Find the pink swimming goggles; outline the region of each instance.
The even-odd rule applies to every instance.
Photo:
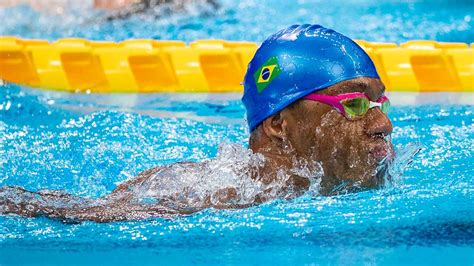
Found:
[[[362,118],[367,112],[371,108],[377,106],[380,108],[383,113],[387,114],[388,110],[390,106],[390,100],[385,96],[380,97],[376,102],[370,101],[368,97],[363,93],[358,92],[349,93],[341,94],[334,96],[324,95],[313,93],[308,95],[304,97],[304,99],[321,102],[330,105],[343,115],[349,120],[354,120]]]

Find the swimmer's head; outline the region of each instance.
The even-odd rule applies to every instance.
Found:
[[[366,188],[379,186],[386,172],[382,170],[393,154],[392,147],[389,137],[392,131],[392,125],[386,113],[388,102],[384,95],[385,89],[370,58],[355,42],[341,34],[317,25],[294,25],[271,36],[262,44],[251,61],[245,77],[243,102],[247,110],[247,118],[251,132],[250,147],[253,151],[264,154],[269,160],[278,161],[277,165],[286,165],[293,168],[295,161],[317,162],[322,166],[323,176],[321,184],[323,193],[331,193],[332,189],[345,183],[347,188],[356,187]],[[379,107],[370,108],[375,105]]]
[[[324,89],[339,82],[360,77],[379,78],[373,63],[364,50],[349,38],[333,30],[325,28],[319,25],[311,25],[305,24],[291,26],[272,35],[264,41],[249,64],[244,81],[244,94],[242,99],[247,111],[247,121],[251,131],[265,119],[283,109],[304,96],[312,92]]]

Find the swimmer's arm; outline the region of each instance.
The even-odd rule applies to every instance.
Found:
[[[159,166],[146,170],[142,172],[137,176],[125,181],[120,184],[112,191],[111,195],[124,193],[129,192],[132,188],[136,187],[149,179],[158,172],[163,169],[167,167],[170,167],[170,165],[166,166]],[[181,165],[185,167],[188,165],[196,164],[195,163],[189,162],[179,162],[174,164],[171,166]]]
[[[170,218],[184,213],[159,205],[139,204],[133,204],[125,198],[119,198],[111,200],[102,198],[100,199],[90,199],[79,197],[60,191],[47,191],[31,192],[19,187],[2,187],[0,190],[0,214],[15,214],[27,217],[39,217],[41,216],[60,220],[67,223],[73,223],[83,221],[108,222],[132,220],[138,220],[156,217]]]
[[[238,189],[232,187],[220,189],[205,199],[206,204],[205,208],[226,209],[240,209],[247,208],[259,205],[265,202],[271,200],[266,196],[270,194],[271,189],[267,189],[257,194],[254,199],[248,202],[242,201],[238,193]]]
[[[137,220],[160,217],[161,218],[170,218],[182,215],[192,214],[207,208],[226,209],[245,208],[257,205],[261,203],[261,199],[256,198],[254,202],[242,204],[236,200],[236,190],[233,188],[219,190],[212,201],[208,198],[203,205],[196,207],[191,207],[184,205],[180,205],[177,200],[169,199],[167,203],[162,201],[160,204],[146,204],[132,203],[124,193],[111,194],[103,198],[97,199],[90,199],[79,197],[60,191],[47,191],[31,192],[19,187],[2,187],[0,190],[0,214],[15,214],[27,217],[46,217],[59,220],[68,223],[75,223],[83,221],[106,222]],[[139,181],[147,176],[145,175],[139,175],[136,180],[130,180],[128,184]],[[118,190],[125,189],[126,188],[117,188]]]
[[[134,203],[131,199],[134,197],[133,192],[130,188],[138,186],[163,167],[155,167],[141,173],[137,176],[120,184],[110,194],[98,199],[90,199],[76,196],[60,191],[51,191],[47,190],[36,192],[28,191],[20,187],[0,187],[0,214],[15,214],[27,217],[37,217],[42,216],[60,220],[64,222],[74,222],[85,221],[106,222],[147,219],[148,218],[157,217],[168,218],[180,215],[190,214],[202,210],[203,206],[190,208],[186,206],[177,209],[171,208],[161,203],[157,204],[152,204]]]
[[[120,184],[112,191],[111,195],[116,194],[124,193],[130,191],[130,188],[134,187],[142,183],[148,179],[152,175],[162,169],[163,168],[159,166],[144,171],[142,172],[137,176],[125,181]]]
[[[17,214],[22,216],[31,217],[43,216],[68,222],[75,222],[88,220],[98,222],[106,222],[143,219],[155,217],[173,217],[179,215],[191,214],[207,208],[226,209],[246,208],[257,205],[269,200],[266,195],[269,191],[264,191],[256,196],[253,201],[246,203],[240,203],[239,196],[236,188],[227,188],[221,189],[205,199],[202,205],[193,207],[187,206],[178,200],[181,195],[163,200],[156,204],[132,203],[133,192],[130,188],[139,186],[163,167],[155,167],[141,173],[137,176],[120,184],[110,194],[98,199],[89,199],[75,196],[59,191],[49,191],[31,192],[19,187],[6,187],[0,188],[0,214]]]
[[[220,189],[204,199],[203,204],[195,208],[189,208],[189,207],[179,203],[181,198],[187,193],[184,191],[161,201],[163,205],[171,206],[170,208],[175,209],[181,214],[190,214],[207,208],[224,209],[235,209],[246,208],[260,204],[268,200],[264,196],[268,191],[264,191],[256,196],[254,202],[244,203],[239,203],[239,196],[236,188],[232,187]],[[132,190],[130,189],[139,185],[164,168],[159,166],[147,170],[141,173],[137,176],[131,179],[125,181],[116,187],[108,197],[122,197]],[[180,162],[176,164],[194,164],[189,162]]]

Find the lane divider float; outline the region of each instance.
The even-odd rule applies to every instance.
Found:
[[[256,43],[248,42],[235,42],[220,40],[198,40],[187,45],[180,41],[171,41],[136,39],[117,42],[92,41],[76,38],[66,38],[51,42],[6,36],[0,38],[0,80],[38,88],[77,92],[119,93],[184,92],[241,92],[243,88],[241,84],[248,63],[258,47]],[[381,77],[389,91],[403,91],[422,92],[426,91],[467,92],[474,92],[474,49],[465,43],[445,43],[426,40],[410,41],[398,45],[394,43],[379,43],[355,40],[372,58]]]

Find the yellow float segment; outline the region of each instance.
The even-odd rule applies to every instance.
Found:
[[[139,92],[154,92],[158,88],[162,88],[162,92],[174,92],[179,90],[179,85],[175,71],[168,55],[164,51],[165,48],[170,47],[185,47],[184,42],[166,41],[151,41],[152,46],[147,48],[145,52],[140,48],[131,46],[125,42],[122,44],[129,49],[128,58],[128,63],[136,83]]]
[[[77,39],[69,39],[58,41],[49,45],[44,45],[26,46],[25,48],[31,55],[41,86],[47,85],[48,88],[59,90],[74,91],[107,91],[108,86],[105,80],[104,73],[101,65],[88,41]]]
[[[466,43],[454,42],[438,42],[430,40],[413,40],[400,44],[401,49],[402,48],[421,49],[433,49],[438,48],[442,49],[457,48],[468,48],[468,44]]]
[[[123,46],[131,48],[135,47],[136,48],[141,48],[150,49],[168,47],[184,47],[185,43],[181,41],[173,41],[159,40],[137,39],[132,39],[121,42],[120,45]]]
[[[225,42],[224,40],[214,39],[204,39],[202,40],[196,40],[198,41],[191,42],[189,46],[192,48],[211,49],[220,49],[224,48],[225,44]]]
[[[460,77],[460,73],[455,66],[455,61],[460,65],[459,68],[465,68],[465,62],[458,62],[461,58],[452,59],[446,54],[447,50],[435,48],[429,49],[396,48],[390,49],[376,49],[374,62],[379,73],[386,86],[389,90],[402,91],[418,91],[422,92],[445,91],[455,92],[464,91],[468,91],[474,86],[466,84],[462,85]],[[472,49],[458,49],[462,51],[468,51]]]
[[[103,47],[95,48],[94,51],[103,67],[110,92],[156,92],[158,87],[160,92],[173,92],[178,90],[179,86],[177,80],[175,71],[167,55],[163,52],[165,47],[182,47],[186,46],[183,42],[173,41],[136,40],[129,40],[123,42],[116,46],[112,47]]]
[[[459,49],[448,49],[444,52],[448,58],[449,62],[454,66],[454,70],[458,77],[463,91],[474,92],[474,49]]]
[[[238,62],[240,67],[240,77],[242,77],[242,82],[246,72],[248,63],[250,62],[258,47],[257,44],[250,42],[227,42],[226,44],[225,42],[225,47],[230,48],[232,53],[238,58]]]
[[[393,91],[414,91],[416,92],[420,91],[420,84],[418,84],[413,67],[410,63],[410,52],[409,50],[397,47],[398,48],[383,48],[377,49],[373,52],[374,56],[373,60],[377,70],[383,81],[387,89]]]
[[[354,40],[358,45],[365,49],[370,48],[374,49],[383,48],[396,48],[397,46],[397,44],[396,43],[392,43],[374,42],[369,42],[362,40]]]
[[[199,56],[199,63],[205,77],[210,92],[226,92],[239,91],[243,79],[244,73],[240,64],[238,56],[228,48],[224,48],[217,52],[213,50],[211,51],[201,50]]]
[[[176,91],[201,92],[209,92],[209,87],[202,68],[199,61],[200,51],[199,49],[195,49],[188,46],[183,47],[168,47],[163,49],[163,51],[170,60],[174,69],[179,86]]]
[[[444,55],[443,51],[440,49],[434,49],[432,50],[426,50],[416,51],[410,50],[411,53],[410,60],[413,70],[421,91],[447,91],[451,92],[462,91],[461,85],[458,76],[452,63],[450,63],[448,57]]]
[[[90,41],[84,39],[78,38],[62,38],[64,39],[60,39],[53,43],[64,47],[68,46],[73,47],[81,47],[90,46]]]
[[[29,40],[8,36],[0,37],[0,79],[7,81],[36,87],[74,92],[99,92],[103,93],[128,92],[240,92],[244,89],[241,85],[249,62],[257,49],[257,44],[250,42],[231,42],[223,40],[198,40],[187,45],[180,41],[164,41],[137,39],[124,41],[119,43],[113,42],[90,41],[78,38],[65,38],[52,43],[42,40]],[[390,91],[474,91],[474,59],[473,48],[464,43],[445,43],[426,40],[416,40],[403,43],[399,46],[394,43],[380,43],[355,40],[372,58],[382,80]]]
[[[4,37],[0,39],[0,78],[11,82],[29,85],[32,86],[39,86],[41,85],[35,66],[31,63],[33,62],[30,54],[26,51],[23,43],[15,37]]]

